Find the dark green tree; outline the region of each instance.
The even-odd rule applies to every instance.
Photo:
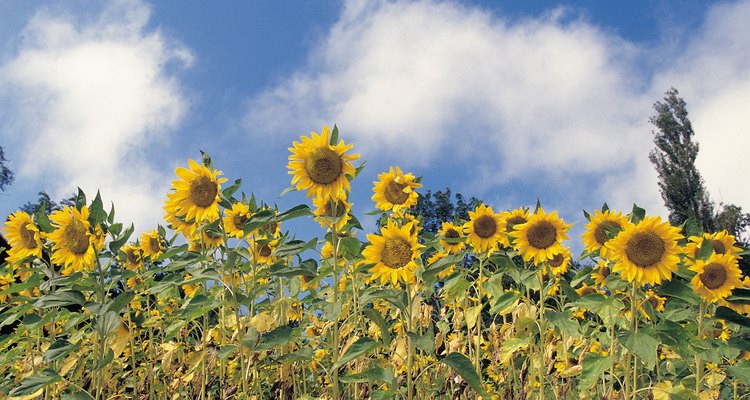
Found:
[[[14,179],[14,175],[12,171],[8,168],[6,164],[8,161],[5,157],[4,151],[2,147],[0,147],[0,191],[4,191],[6,187],[12,183]]]
[[[655,147],[648,156],[654,165],[659,177],[659,186],[662,197],[669,212],[669,219],[672,224],[679,225],[690,219],[694,219],[700,223],[705,231],[712,231],[716,229],[714,218],[714,207],[704,186],[704,181],[696,167],[695,162],[699,149],[698,143],[693,141],[694,132],[689,119],[685,101],[679,97],[676,89],[672,88],[665,93],[664,102],[656,102],[653,107],[658,113],[649,120],[658,130],[653,132]]]
[[[69,197],[62,200],[58,203],[51,199],[49,195],[44,191],[38,192],[38,200],[34,203],[27,201],[24,205],[20,207],[20,210],[30,214],[35,214],[44,205],[45,212],[47,215],[66,206],[71,206],[75,205],[76,197],[75,195]]]
[[[422,225],[425,232],[436,234],[441,227],[443,221],[452,221],[455,219],[468,220],[468,211],[474,210],[482,201],[472,196],[467,201],[464,196],[457,192],[453,197],[450,189],[447,188],[443,191],[437,191],[433,193],[429,190],[423,194],[419,194],[418,201],[411,211],[413,214],[422,216]]]

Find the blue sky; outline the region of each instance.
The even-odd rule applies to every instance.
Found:
[[[140,232],[154,228],[161,218],[161,206],[177,167],[207,151],[228,179],[243,178],[243,190],[284,208],[308,201],[302,193],[278,194],[290,184],[286,164],[290,143],[326,124],[339,126],[342,138],[369,164],[353,185],[354,209],[371,230],[373,221],[361,215],[374,207],[370,201],[372,181],[392,164],[423,177],[424,189],[450,189],[482,198],[498,210],[534,205],[537,199],[576,225],[575,237],[585,224],[581,210],[599,208],[603,202],[627,212],[635,201],[653,214],[666,215],[647,154],[653,146],[649,120],[653,105],[673,85],[686,100],[701,149],[697,163],[714,199],[750,208],[750,161],[742,158],[750,142],[750,25],[750,2],[746,1],[450,1],[230,1],[209,3],[196,1],[0,1],[0,141],[17,179],[0,197],[0,213],[4,217],[44,189],[59,200],[80,186],[92,197],[98,188],[106,201],[114,201],[121,221],[134,222]]]

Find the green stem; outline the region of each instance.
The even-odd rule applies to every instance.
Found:
[[[638,367],[637,357],[629,351],[628,352],[628,363],[626,364],[632,368],[632,380],[629,393],[627,389],[627,383],[630,379],[626,371],[626,400],[628,397],[628,393],[634,400],[637,390],[638,392],[638,384],[637,379],[638,375],[637,371]],[[637,301],[636,299],[638,286],[634,280],[631,295],[631,334],[637,333],[638,327],[638,318],[639,312],[637,306]]]
[[[334,314],[333,323],[333,337],[332,360],[333,364],[332,379],[332,391],[334,400],[339,400],[339,369],[337,365],[339,349],[339,316],[337,310],[338,300],[338,289],[339,283],[337,269],[337,257],[339,242],[333,225],[330,229],[333,252],[332,258],[333,260],[331,270],[332,268],[333,282],[332,293]],[[331,205],[333,215],[336,215],[336,202],[331,200],[332,204]]]
[[[545,297],[546,293],[543,276],[544,274],[544,268],[546,264],[542,264],[542,268],[537,271],[537,275],[540,286],[540,301],[538,317],[539,317],[540,341],[540,365],[538,371],[538,377],[540,386],[539,399],[544,400],[545,392],[545,385],[544,385],[546,369],[546,350],[545,345],[546,327],[546,323],[544,315],[545,305]]]
[[[699,397],[702,387],[702,382],[704,366],[704,361],[697,351],[695,357],[696,370],[695,375],[695,395]],[[697,337],[698,341],[703,341],[703,321],[705,310],[705,306],[702,300],[699,305],[699,312],[697,322]]]

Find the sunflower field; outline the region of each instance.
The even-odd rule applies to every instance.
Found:
[[[164,224],[135,238],[134,227],[117,221],[114,206],[107,212],[98,193],[90,202],[80,190],[75,204],[47,214],[43,208],[33,216],[19,210],[9,216],[3,232],[9,246],[0,274],[0,399],[681,399],[750,399],[750,278],[742,276],[737,260],[746,254],[728,232],[703,232],[694,224],[676,227],[636,206],[628,212],[603,209],[587,212],[580,256],[575,257],[567,243],[570,224],[540,206],[498,212],[486,203],[469,212],[469,219],[444,221],[437,235],[423,232],[420,216],[409,213],[417,201],[421,180],[395,166],[380,174],[373,187],[374,215],[382,215],[375,232],[366,234],[349,204],[350,185],[365,165],[334,129],[324,128],[291,144],[288,166],[293,190],[305,192],[310,201],[283,211],[241,191],[241,180],[229,182],[206,155],[179,169],[164,203]],[[320,236],[304,242],[285,229],[287,220],[311,217],[320,224]]]

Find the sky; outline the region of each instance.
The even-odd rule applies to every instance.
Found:
[[[422,177],[423,191],[445,189],[480,198],[497,210],[534,206],[538,199],[547,211],[556,210],[573,226],[573,241],[586,224],[582,210],[593,211],[604,204],[627,213],[635,202],[653,215],[667,216],[648,154],[653,147],[652,107],[673,86],[686,101],[700,151],[696,162],[714,202],[734,203],[750,211],[750,157],[743,157],[750,143],[750,1],[638,0],[625,2],[579,1],[363,1],[165,1],[113,0],[29,1],[0,0],[0,142],[16,179],[0,196],[0,213],[3,218],[43,191],[60,200],[81,188],[92,198],[99,189],[106,204],[114,203],[118,221],[133,222],[140,233],[157,227],[175,170],[206,151],[228,180],[242,178],[242,191],[283,209],[310,202],[301,191],[278,196],[290,183],[287,167],[288,147],[301,136],[337,124],[341,137],[368,164],[352,185],[353,209],[368,231],[373,231],[372,182],[392,165]],[[301,227],[303,235],[323,235],[312,225]]]

